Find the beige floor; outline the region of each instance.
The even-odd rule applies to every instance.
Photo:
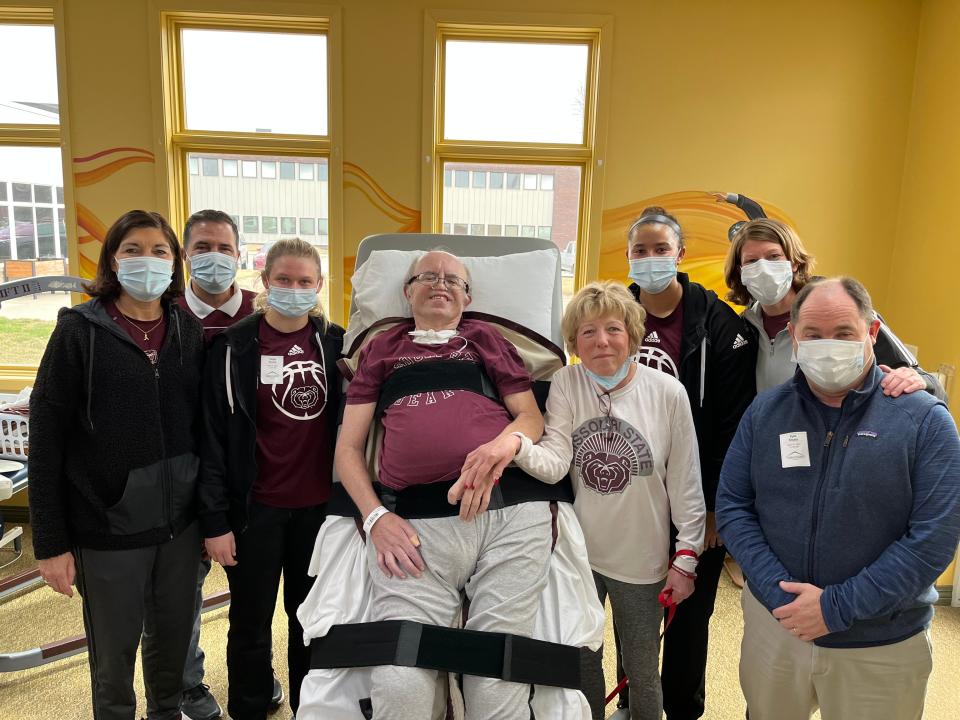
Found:
[[[85,654],[36,669],[0,675],[0,720],[84,720],[91,717],[88,668]],[[83,631],[79,598],[68,600],[43,587],[0,604],[0,653],[24,650]],[[712,627],[708,681],[708,706],[706,716],[709,720],[743,720],[744,702],[738,686],[737,669],[742,618],[739,606],[739,590],[724,576],[720,589]],[[929,686],[925,720],[959,720],[960,709],[960,608],[938,608],[932,631],[935,654],[935,668]],[[224,608],[204,615],[202,643],[208,654],[207,681],[223,705],[225,701],[226,679],[224,656],[228,614]],[[282,609],[278,609],[274,622],[275,646],[282,647],[286,640],[286,625]],[[207,593],[226,587],[225,575],[216,567],[208,580]],[[1,572],[2,578],[31,565],[28,557]],[[608,685],[613,686],[612,643],[607,643]],[[143,713],[142,681],[138,670],[136,682]],[[286,687],[286,670],[278,663],[277,671]],[[0,554],[0,565],[5,561],[5,555]],[[278,713],[275,717],[288,717]]]

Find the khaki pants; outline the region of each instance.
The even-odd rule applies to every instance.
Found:
[[[927,681],[932,668],[932,655],[928,634],[924,631],[898,643],[867,648],[825,648],[800,640],[784,629],[745,586],[742,595],[744,626],[740,666],[740,681],[749,711],[750,720],[808,720],[819,706],[823,720],[918,720],[922,717]]]

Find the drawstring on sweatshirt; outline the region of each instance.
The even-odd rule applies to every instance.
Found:
[[[174,310],[173,315],[175,322],[175,326],[177,337],[179,356],[179,360],[181,368],[183,367],[183,355],[182,340],[179,319],[179,313]]]
[[[234,402],[231,378],[231,359],[232,349],[229,342],[226,347],[225,362],[225,379],[227,399],[231,414],[234,414]]]
[[[707,338],[705,335],[701,344],[701,356],[700,379],[700,407],[702,408],[704,403],[705,389],[706,360],[707,348]]]

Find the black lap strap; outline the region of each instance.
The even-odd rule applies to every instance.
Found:
[[[336,625],[323,637],[311,641],[311,669],[365,667],[383,665],[407,666],[493,678],[520,683],[580,689],[580,648],[510,634],[447,628],[408,621],[384,621],[378,622]]]
[[[399,369],[393,372],[382,385],[379,399],[376,408],[375,417],[380,418],[389,406],[401,398],[420,393],[460,390],[465,390],[488,397],[498,403],[501,401],[495,387],[480,364],[463,360],[423,360]]]
[[[398,492],[374,482],[374,489],[386,508],[407,519],[450,517],[459,514],[459,505],[451,505],[447,499],[447,494],[455,480],[411,486]],[[574,502],[574,496],[569,475],[556,484],[548,484],[537,480],[515,466],[509,466],[504,471],[499,484],[493,489],[488,510],[496,510],[526,502]],[[359,517],[357,509],[340,483],[334,483],[327,507],[328,515],[351,517]]]

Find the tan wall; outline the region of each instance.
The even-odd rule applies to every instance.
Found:
[[[678,3],[626,0],[526,0],[523,12],[609,14],[614,20],[612,67],[601,70],[613,77],[602,211],[614,211],[657,195],[682,191],[728,190],[748,194],[778,207],[792,218],[827,272],[854,272],[866,282],[883,308],[892,255],[919,19],[919,6],[900,0],[768,3],[755,0],[722,3],[694,0]],[[75,159],[116,147],[141,148],[111,156],[129,163],[112,175],[77,188],[76,202],[105,224],[131,206],[164,207],[168,199],[162,164],[164,151],[151,34],[161,9],[267,12],[321,12],[314,3],[274,0],[270,2],[85,0],[64,2],[61,29],[65,37],[69,103],[68,133]],[[423,12],[432,5],[422,0],[345,0],[343,6],[343,158],[346,163],[344,203],[344,256],[351,257],[362,236],[400,228],[351,185],[375,181],[391,198],[417,212],[420,208]],[[516,2],[483,2],[484,11],[515,12]],[[454,10],[479,6],[475,1],[451,0],[442,6]],[[87,170],[90,163],[74,163],[74,171]]]
[[[895,247],[889,274],[887,317],[894,326],[905,328],[902,339],[919,345],[924,366],[935,369],[941,362],[960,368],[960,323],[954,310],[958,288],[957,269],[960,264],[960,244],[957,240],[955,217],[960,187],[960,88],[956,81],[960,58],[960,5],[950,0],[924,0],[920,30],[920,37]],[[955,378],[950,398],[954,418],[959,417],[960,392]],[[952,566],[941,579],[940,584],[951,584],[954,571]]]
[[[691,247],[690,256],[705,258],[695,271],[714,287],[725,241],[716,231],[730,222],[703,194],[711,190],[740,192],[770,204],[772,210],[793,220],[825,274],[848,272],[863,280],[901,338],[919,345],[925,366],[960,362],[960,334],[953,316],[939,313],[955,292],[954,271],[960,252],[950,229],[960,178],[960,86],[955,82],[960,61],[960,6],[950,0],[793,0],[773,3],[762,0],[642,0],[524,0],[446,0],[438,5],[450,10],[481,8],[486,12],[575,13],[609,14],[614,20],[612,64],[600,70],[612,78],[602,199],[603,233],[587,240],[606,255],[605,274],[621,273],[622,234],[632,214],[649,198],[663,196],[685,203],[683,219],[714,215],[702,248]],[[86,272],[96,257],[95,234],[131,207],[168,208],[159,86],[157,29],[160,9],[322,14],[322,6],[303,0],[51,0],[57,9],[66,81],[62,94],[74,196]],[[343,255],[348,276],[357,244],[365,235],[420,226],[423,122],[423,11],[437,4],[423,0],[343,0],[342,6],[343,130],[340,148],[344,162]],[[375,186],[406,210],[403,223],[391,218],[359,188]],[[78,159],[120,147],[125,148],[95,161]]]

